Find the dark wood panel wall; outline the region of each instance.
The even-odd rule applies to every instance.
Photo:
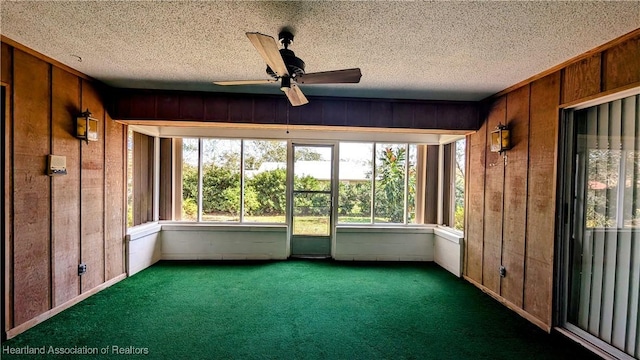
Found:
[[[72,302],[125,272],[124,255],[124,210],[125,133],[124,126],[111,120],[105,110],[104,91],[91,81],[70,72],[26,50],[2,42],[1,81],[7,92],[7,109],[3,126],[5,163],[5,258],[3,262],[7,287],[4,295],[6,304],[3,329],[7,331],[36,322],[47,313]],[[87,108],[100,120],[99,141],[87,144],[75,138],[75,115]],[[46,174],[48,154],[66,156],[68,174],[52,177]],[[86,275],[78,276],[79,263],[86,263],[88,268]]]
[[[135,171],[133,179],[133,226],[139,225],[149,222],[154,221],[154,199],[153,195],[154,183],[154,166],[155,138],[141,133],[133,132],[133,169],[142,169],[139,171]]]
[[[313,97],[309,96],[310,104],[298,107],[290,107],[285,96],[267,95],[244,95],[221,93],[161,91],[130,89],[113,89],[112,94],[112,107],[109,114],[116,120],[189,121],[267,125],[306,125],[427,129],[434,130],[477,130],[479,126],[478,107],[477,102],[433,101]]]
[[[552,315],[554,276],[554,252],[556,221],[556,192],[560,110],[567,106],[626,89],[640,86],[640,29],[595,51],[591,51],[575,61],[520,86],[485,100],[482,107],[480,131],[468,136],[468,173],[465,245],[465,277],[509,307],[548,331],[552,325]],[[489,151],[488,136],[498,123],[507,124],[511,129],[513,147],[502,156]],[[506,277],[501,277],[499,271],[500,266],[506,267]]]
[[[172,153],[173,143],[173,139],[169,138],[160,138],[160,154],[159,171],[160,175],[159,182],[159,220],[173,220],[173,175],[173,158]]]

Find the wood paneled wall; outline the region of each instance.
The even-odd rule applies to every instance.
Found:
[[[640,28],[582,56],[573,61],[537,76],[532,80],[506,90],[484,101],[480,130],[468,137],[468,174],[465,245],[465,278],[547,331],[552,326],[554,277],[554,253],[556,222],[556,197],[559,130],[559,115],[562,108],[640,85]],[[499,123],[508,124],[512,131],[512,149],[505,153],[505,157],[489,151],[489,134]],[[506,277],[500,277],[499,266],[506,267]]]
[[[309,104],[298,107],[291,107],[285,96],[267,95],[246,95],[219,93],[176,91],[163,91],[128,89],[113,89],[113,107],[110,111],[114,119],[123,120],[175,121],[178,127],[180,121],[193,121],[252,124],[261,125],[304,125],[403,128],[438,130],[478,130],[478,102],[450,101],[436,101],[311,97]]]
[[[172,154],[173,148],[173,139],[169,138],[160,138],[160,154],[159,171],[160,175],[159,184],[159,220],[173,220],[173,201],[174,197],[173,188],[173,158]]]
[[[5,189],[5,257],[4,262],[7,288],[5,294],[5,323],[3,327],[8,333],[22,331],[89,293],[123,275],[125,271],[124,254],[125,165],[126,143],[124,126],[111,120],[105,110],[103,92],[93,81],[56,65],[43,56],[21,47],[2,42],[1,80],[8,93],[3,142]],[[75,138],[75,115],[87,108],[100,120],[99,141],[87,144]],[[48,154],[66,156],[67,175],[48,177],[46,169]],[[77,275],[79,263],[87,263],[87,273],[81,277]]]
[[[139,169],[139,171],[134,171],[133,184],[133,226],[139,225],[149,222],[154,221],[154,195],[153,197],[155,166],[154,162],[155,142],[155,138],[141,133],[133,132],[133,169]]]

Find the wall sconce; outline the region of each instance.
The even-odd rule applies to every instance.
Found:
[[[506,125],[499,124],[494,131],[491,132],[491,139],[490,148],[491,152],[496,152],[501,153],[511,148],[510,137],[510,131]]]
[[[87,142],[87,145],[91,141],[98,141],[98,119],[91,117],[91,113],[88,109],[79,115],[76,119],[77,124],[76,129],[76,137]]]

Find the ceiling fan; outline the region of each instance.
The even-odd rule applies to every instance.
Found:
[[[250,85],[272,83],[280,81],[282,90],[289,100],[292,106],[300,106],[308,103],[307,99],[300,89],[296,84],[320,84],[343,83],[358,83],[362,75],[359,68],[310,73],[305,73],[305,63],[299,58],[295,56],[294,52],[288,49],[289,45],[293,42],[293,34],[287,30],[282,30],[278,35],[283,48],[279,49],[275,39],[271,36],[253,32],[246,33],[248,38],[267,64],[266,72],[273,78],[261,80],[249,80],[215,81],[214,84],[221,85]]]

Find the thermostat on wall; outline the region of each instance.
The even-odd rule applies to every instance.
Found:
[[[48,176],[61,175],[67,175],[66,164],[66,156],[48,155]]]

